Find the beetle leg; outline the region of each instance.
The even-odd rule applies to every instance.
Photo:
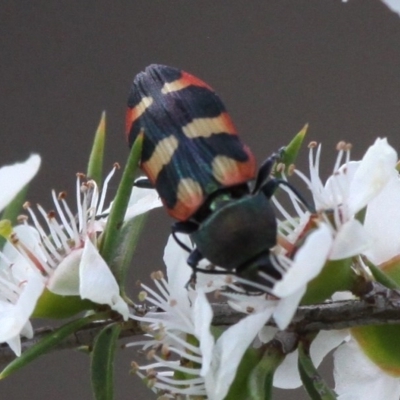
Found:
[[[139,178],[134,181],[134,186],[139,187],[137,188],[154,189],[154,186],[148,178]]]
[[[189,234],[194,232],[198,227],[195,223],[187,221],[185,222],[175,222],[171,227],[172,235],[174,239],[178,245],[189,253],[191,253],[192,249],[190,248],[179,239],[176,234],[178,233],[182,233]]]
[[[273,167],[277,160],[281,158],[284,151],[284,147],[277,151],[279,152],[274,153],[270,156],[264,161],[259,169],[256,179],[256,181],[253,190],[253,194],[258,192],[265,185],[271,174]]]
[[[187,264],[192,268],[192,273],[190,278],[185,287],[186,287],[187,290],[189,286],[194,287],[196,283],[196,276],[198,271],[197,266],[201,259],[203,259],[203,256],[200,251],[196,248],[190,253],[190,254],[187,260]]]
[[[195,232],[198,228],[198,224],[195,223],[190,221],[183,221],[178,222],[175,222],[171,227],[172,231],[177,233],[181,233],[190,234]]]

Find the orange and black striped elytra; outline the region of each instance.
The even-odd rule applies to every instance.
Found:
[[[269,200],[279,185],[288,183],[269,177],[278,155],[274,154],[264,162],[257,174],[255,158],[250,150],[240,139],[223,103],[211,87],[199,79],[181,70],[161,65],[151,65],[134,78],[129,97],[126,124],[126,136],[131,146],[140,133],[144,137],[140,165],[152,185],[158,192],[168,213],[178,221],[172,227],[172,231],[179,244],[190,252],[188,263],[194,271],[211,272],[197,267],[199,262],[204,258],[228,271],[253,281],[259,281],[258,271],[262,270],[275,278],[281,278],[269,249],[276,244],[277,228],[275,215]],[[193,251],[180,242],[175,232],[189,233],[196,247]]]
[[[126,125],[129,143],[132,145],[138,134],[144,133],[143,149],[141,167],[157,190],[167,210],[171,216],[181,221],[187,220],[196,212],[209,196],[220,189],[244,183],[254,178],[256,173],[256,165],[254,157],[248,147],[241,142],[234,126],[221,101],[208,85],[191,75],[173,68],[159,65],[152,65],[135,78],[129,98]]]

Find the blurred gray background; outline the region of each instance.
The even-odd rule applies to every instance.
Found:
[[[76,171],[84,171],[94,132],[102,111],[107,110],[106,172],[114,161],[125,162],[128,152],[123,134],[125,106],[130,83],[135,74],[151,63],[162,63],[184,69],[200,77],[214,87],[224,100],[243,139],[253,150],[259,161],[290,140],[307,121],[310,125],[308,139],[323,142],[323,168],[326,174],[331,170],[335,156],[334,146],[341,139],[354,143],[354,156],[359,157],[377,136],[386,136],[397,149],[400,143],[400,19],[377,0],[350,0],[347,4],[337,0],[213,0],[191,1],[187,0],[75,1],[62,2],[48,1],[17,2],[5,0],[0,4],[0,109],[1,165],[24,159],[32,152],[38,152],[43,158],[42,168],[29,193],[29,199],[51,208],[50,189],[73,191]],[[44,357],[22,371],[0,383],[0,399],[91,399],[87,356],[73,352],[57,352]],[[141,279],[146,280],[151,271],[162,268],[162,255],[171,222],[161,208],[151,215],[135,258]],[[119,352],[116,369],[117,400],[154,399],[128,372],[130,361],[138,358],[132,349]],[[307,399],[303,391],[280,393],[277,399]],[[299,163],[306,166],[306,151]],[[132,295],[137,290],[132,283]]]

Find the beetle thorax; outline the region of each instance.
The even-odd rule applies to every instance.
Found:
[[[229,270],[233,270],[268,250],[276,244],[276,221],[273,210],[268,199],[262,193],[255,195],[248,195],[238,199],[221,199],[216,210],[201,224],[199,229],[191,236],[197,247],[204,257],[214,264]]]

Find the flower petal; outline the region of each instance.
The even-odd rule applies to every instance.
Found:
[[[295,351],[287,355],[283,361],[279,366],[276,371],[273,378],[273,386],[278,388],[285,389],[294,389],[302,386],[302,382],[299,374],[298,367],[298,350]]]
[[[118,284],[108,266],[99,253],[96,247],[88,240],[86,240],[79,271],[80,285],[80,294],[83,299],[87,299],[100,304],[107,304],[114,310],[121,314],[126,321],[129,315],[129,308],[120,295]]]
[[[280,299],[278,303],[274,312],[273,317],[276,323],[280,330],[286,329],[293,317],[302,298],[306,291],[306,285],[304,285],[295,292],[290,294],[290,295]]]
[[[37,301],[43,291],[45,286],[42,278],[37,273],[32,272],[26,277],[26,281],[21,293],[16,303],[14,304],[6,302],[0,302],[0,342],[5,342],[11,340],[21,334],[34,310]]]
[[[334,260],[344,259],[353,256],[363,253],[366,250],[373,244],[371,239],[361,223],[357,220],[352,219],[346,222],[341,226],[335,238],[329,258],[329,259]]]
[[[262,312],[250,315],[244,318],[237,323],[226,330],[220,337],[214,347],[212,365],[205,379],[205,383],[209,400],[220,400],[224,399],[235,376],[237,368],[246,350],[261,329],[270,318],[272,314],[273,308],[267,308]]]
[[[364,224],[365,229],[372,239],[373,243],[364,253],[372,262],[378,265],[400,254],[400,205],[400,180],[395,176],[386,186],[379,195],[370,202],[367,208]]]
[[[163,259],[167,270],[169,293],[173,296],[182,307],[185,303],[185,308],[190,309],[188,294],[185,288],[191,276],[192,272],[191,268],[188,266],[187,261],[188,253],[180,247],[172,235],[170,235],[164,251],[164,255]],[[190,248],[193,248],[188,235],[178,234],[179,240]]]
[[[3,188],[0,195],[0,211],[2,211],[13,199],[18,193],[36,174],[40,166],[41,161],[40,156],[33,154],[24,162],[18,163],[0,168],[0,187]]]
[[[79,270],[83,252],[83,249],[76,249],[71,252],[67,257],[65,257],[54,271],[54,272],[49,278],[47,286],[50,291],[56,294],[66,296],[72,296],[80,294],[80,287]]]
[[[398,0],[381,0],[390,10],[400,15],[400,4]]]
[[[205,293],[200,289],[197,293],[197,297],[194,303],[193,310],[195,334],[199,341],[202,355],[202,366],[200,374],[201,376],[205,376],[208,372],[212,359],[214,343],[214,339],[210,331],[211,322],[213,317],[213,311],[206,297]]]
[[[272,293],[281,298],[286,297],[296,292],[301,288],[305,287],[309,281],[318,275],[328,258],[328,256],[333,240],[329,229],[325,224],[321,224],[318,228],[309,235],[305,241],[304,245],[300,248],[295,257],[292,265],[282,279],[282,280],[275,284]]]
[[[397,174],[395,168],[397,161],[397,153],[388,143],[386,138],[382,139],[378,138],[372,146],[370,146],[363,158],[350,184],[349,205],[350,212],[355,214],[364,207],[381,191],[391,178]]]
[[[340,345],[349,335],[349,331],[345,329],[343,330],[320,331],[317,336],[312,343],[310,349],[310,354],[315,366],[318,367],[327,354],[332,350]]]
[[[342,330],[338,331],[320,331],[315,339],[311,344],[310,351],[310,355],[314,365],[318,367],[327,354],[342,343],[349,334],[347,330]],[[286,389],[294,389],[303,385],[298,370],[298,351],[296,350],[295,352],[288,354],[280,366],[276,370],[273,383],[275,387]]]
[[[133,187],[127,210],[124,219],[125,221],[133,218],[137,216],[145,213],[157,207],[161,207],[162,203],[156,190],[154,189],[148,189]]]
[[[338,400],[380,399],[391,400],[398,400],[400,395],[400,383],[399,379],[389,375],[373,363],[365,356],[355,340],[352,340],[340,346],[336,351],[334,355],[334,375],[336,385],[334,390],[339,394]]]

